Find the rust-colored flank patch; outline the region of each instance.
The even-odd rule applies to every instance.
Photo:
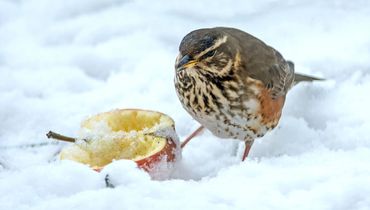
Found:
[[[281,96],[275,99],[272,98],[271,94],[271,90],[266,88],[262,88],[260,94],[259,93],[260,105],[260,111],[262,118],[262,122],[265,124],[277,124],[277,123],[280,118],[282,112],[282,108],[284,104],[285,100],[285,96]]]

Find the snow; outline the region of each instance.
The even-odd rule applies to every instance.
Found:
[[[369,92],[370,88],[370,2],[363,0],[346,1],[340,0],[322,1],[318,0],[218,1],[167,1],[69,0],[48,1],[44,0],[14,1],[0,0],[0,209],[153,209],[359,209],[370,209],[370,136]],[[44,136],[50,129],[71,136],[76,136],[82,120],[94,114],[118,108],[139,108],[161,111],[175,119],[178,134],[182,140],[199,125],[183,110],[176,96],[173,83],[174,63],[181,38],[191,30],[213,26],[231,26],[250,32],[278,50],[288,59],[293,60],[298,72],[324,77],[326,81],[296,86],[288,95],[282,118],[277,129],[255,142],[247,162],[240,162],[241,151],[240,142],[219,139],[207,131],[189,143],[183,152],[181,161],[170,178],[163,181],[155,181],[129,161],[116,161],[98,173],[83,165],[69,161],[57,161],[56,154],[68,143],[52,142]],[[105,178],[108,173],[114,188],[106,188]]]

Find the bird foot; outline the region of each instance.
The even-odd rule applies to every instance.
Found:
[[[242,161],[245,161],[246,157],[247,158],[251,148],[254,141],[245,141],[245,145],[244,152],[242,157]]]
[[[197,129],[190,135],[181,143],[181,148],[185,147],[186,144],[193,138],[201,133],[201,132],[204,128],[204,126],[201,126]]]

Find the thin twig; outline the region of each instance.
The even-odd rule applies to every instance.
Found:
[[[106,187],[109,188],[115,188],[115,187],[111,182],[109,177],[110,177],[108,173],[107,175],[106,175],[104,180],[105,180]]]
[[[57,140],[69,142],[76,142],[76,139],[71,137],[69,137],[56,133],[52,131],[50,131],[45,135],[49,138],[52,138]]]

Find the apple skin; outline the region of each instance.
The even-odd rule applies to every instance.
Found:
[[[151,171],[163,161],[165,161],[169,163],[173,163],[179,158],[176,151],[177,150],[177,146],[175,142],[170,137],[166,137],[166,144],[163,148],[163,149],[153,154],[152,155],[139,160],[135,160],[135,161],[139,168],[140,168],[150,173]],[[98,172],[100,172],[103,170],[104,166],[102,167],[92,167],[92,169]]]
[[[174,162],[176,159],[176,145],[172,139],[168,137],[166,139],[166,144],[161,151],[159,151],[150,156],[140,160],[136,160],[135,162],[137,163],[138,167],[144,169],[144,170],[149,172],[164,159],[168,162]]]

